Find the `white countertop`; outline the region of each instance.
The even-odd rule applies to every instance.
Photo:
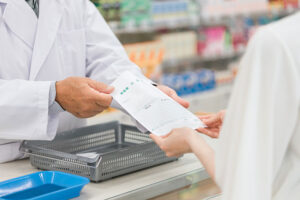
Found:
[[[188,154],[176,161],[166,164],[140,171],[98,183],[89,183],[83,190],[80,197],[77,199],[81,200],[86,199],[92,200],[107,199],[130,199],[131,194],[139,199],[150,198],[168,192],[205,179],[208,177],[202,165],[193,154]],[[2,181],[39,171],[31,166],[29,160],[25,159],[4,164],[0,164],[0,181]],[[208,143],[216,143],[211,141]]]

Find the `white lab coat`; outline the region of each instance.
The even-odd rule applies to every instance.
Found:
[[[292,16],[262,28],[256,34],[249,44],[247,51],[241,63],[241,69],[237,78],[227,112],[220,138],[220,145],[216,152],[216,179],[223,191],[223,200],[300,200],[300,119],[299,114],[300,92],[300,13]]]
[[[88,77],[109,84],[123,72],[129,70],[137,75],[142,76],[138,67],[130,62],[123,48],[95,7],[89,0],[39,0],[40,11],[38,20],[33,11],[24,0],[0,0],[0,163],[16,159],[22,157],[18,150],[21,140],[50,140],[54,138],[57,131],[67,130],[81,126],[85,124],[85,120],[79,119],[66,112],[59,114],[48,114],[48,104],[50,85],[50,81],[62,80],[70,76]]]

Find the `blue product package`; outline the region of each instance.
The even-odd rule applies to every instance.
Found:
[[[198,77],[196,73],[192,72],[187,72],[184,76],[185,83],[184,86],[185,91],[185,95],[193,94],[197,92],[198,92],[197,84],[198,82]]]
[[[171,79],[171,83],[173,87],[178,94],[180,96],[184,95],[184,91],[183,84],[184,86],[184,81],[181,75],[179,74],[175,74],[170,77],[172,77]]]
[[[89,183],[89,179],[79,176],[61,172],[51,171],[45,171],[43,172],[39,172],[16,178],[5,181],[0,183],[0,200],[21,200],[25,199],[38,200],[55,200],[59,199],[62,200],[66,200],[80,196],[80,192],[85,185]]]
[[[205,70],[201,70],[197,73],[198,75],[198,81],[199,79],[198,86],[198,90],[201,92],[213,89],[217,86],[216,85],[215,75],[213,71],[204,69]]]

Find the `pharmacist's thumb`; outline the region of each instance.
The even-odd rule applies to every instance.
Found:
[[[187,108],[189,107],[189,103],[183,99],[178,96],[176,92],[172,89],[168,87],[163,85],[159,85],[158,87],[157,85],[158,89],[159,89],[166,94],[171,98],[180,104],[184,107]]]
[[[90,79],[88,83],[90,87],[101,93],[104,93],[109,94],[113,92],[114,88],[114,87],[104,84],[104,83],[93,80]]]

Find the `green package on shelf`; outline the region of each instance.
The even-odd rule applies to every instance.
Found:
[[[132,0],[122,0],[121,3],[121,11],[124,12],[129,12],[134,11],[135,5],[136,2]]]
[[[138,26],[143,25],[149,25],[151,19],[150,15],[146,14],[139,14],[135,16],[136,25]]]
[[[148,0],[137,0],[135,6],[135,8],[133,8],[137,11],[144,12],[150,12],[151,2]]]

